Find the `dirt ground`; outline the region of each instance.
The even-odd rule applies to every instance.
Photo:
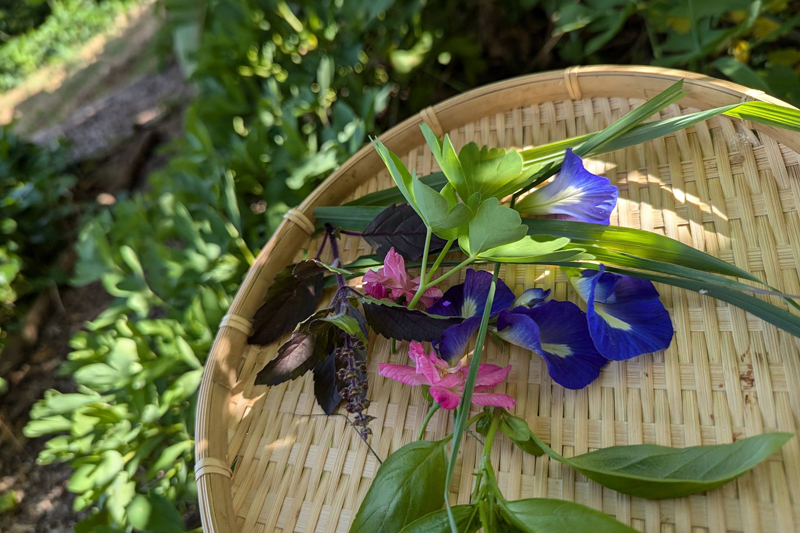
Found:
[[[190,89],[176,65],[163,67],[164,59],[154,57],[153,42],[160,23],[151,1],[118,21],[122,26],[103,38],[88,43],[80,65],[62,68],[58,83],[43,84],[38,73],[32,82],[23,86],[28,91],[0,94],[0,122],[13,116],[17,119],[16,130],[38,143],[48,143],[57,138],[66,138],[81,176],[76,195],[104,202],[114,201],[115,194],[146,187],[148,174],[165,164],[169,157],[164,148],[181,132],[183,110],[189,99]],[[0,513],[0,533],[58,533],[71,531],[82,515],[73,511],[74,496],[65,489],[72,470],[65,464],[38,466],[35,461],[47,438],[27,440],[22,434],[31,406],[51,387],[67,393],[75,388],[72,380],[58,375],[58,369],[70,351],[68,343],[71,336],[106,308],[111,298],[98,282],[84,287],[55,287],[30,306],[38,306],[41,314],[35,322],[36,340],[7,347],[0,356],[0,374],[8,383],[8,391],[0,397],[0,509],[4,498],[18,502],[13,510]],[[61,258],[70,261],[68,252]]]

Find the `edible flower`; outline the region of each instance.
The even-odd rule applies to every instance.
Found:
[[[643,354],[666,349],[671,342],[674,330],[669,314],[659,299],[659,295],[652,282],[643,279],[607,272],[604,265],[600,265],[598,270],[582,270],[579,276],[570,276],[570,283],[587,304],[587,316],[589,332],[596,348],[607,360],[625,360]]]
[[[563,218],[607,225],[618,198],[618,189],[610,183],[607,178],[593,174],[586,169],[581,158],[567,148],[561,169],[552,182],[545,184],[517,202],[515,209],[521,213],[537,215],[561,215],[557,218]]]
[[[376,299],[390,298],[395,301],[404,298],[406,302],[411,302],[420,285],[420,277],[409,280],[409,275],[405,268],[404,258],[392,247],[387,254],[384,261],[384,266],[377,271],[369,270],[363,275],[363,288],[366,293]],[[435,286],[426,290],[420,300],[427,308],[431,306],[435,300],[442,296],[442,291]]]
[[[411,386],[426,385],[430,386],[429,391],[435,402],[445,409],[452,410],[460,404],[469,370],[461,361],[452,366],[432,353],[427,353],[419,342],[410,342],[409,356],[415,364],[415,368],[406,365],[388,364],[379,364],[379,375]],[[515,399],[505,394],[489,392],[507,378],[512,366],[501,367],[490,364],[479,364],[476,383],[471,402],[477,405],[500,407],[511,410],[515,405]]]

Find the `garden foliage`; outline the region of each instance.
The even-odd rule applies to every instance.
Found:
[[[53,435],[39,461],[69,461],[75,469],[69,489],[77,494],[76,508],[98,508],[78,531],[184,531],[183,515],[197,498],[192,471],[194,410],[202,366],[219,323],[256,252],[268,239],[288,206],[296,205],[328,174],[364,145],[367,136],[446,96],[486,82],[539,69],[595,62],[649,62],[726,74],[734,79],[798,101],[795,19],[780,2],[708,1],[691,13],[667,1],[592,0],[579,3],[522,0],[486,17],[485,3],[352,0],[343,1],[217,0],[208,4],[200,46],[191,58],[198,95],[187,111],[184,136],[168,166],[149,178],[150,188],[109,208],[84,224],[77,241],[79,261],[71,281],[79,285],[99,280],[116,299],[111,307],[72,340],[73,351],[62,372],[73,375],[79,390],[71,395],[52,391],[34,407],[28,436]],[[40,42],[38,47],[0,47],[0,87],[9,87],[54,51]],[[509,38],[523,32],[533,52],[504,47]],[[86,0],[53,4],[64,11],[83,4]],[[535,51],[550,46],[549,60],[540,62]],[[177,10],[185,2],[170,0],[166,7]],[[6,245],[11,265],[19,253]],[[58,196],[40,205],[61,205]],[[124,0],[107,0],[95,6],[114,5]],[[488,30],[491,20],[504,32]],[[41,217],[57,215],[47,207]],[[188,527],[199,526],[195,514]]]
[[[56,0],[49,3],[51,12],[44,22],[34,29],[11,38],[0,46],[0,91],[6,91],[19,85],[31,74],[45,65],[63,63],[75,57],[82,45],[114,23],[116,17],[141,0]],[[17,11],[8,11],[9,15],[13,16]],[[26,0],[16,0],[23,5]]]
[[[13,133],[11,126],[2,126],[0,130],[0,352],[9,330],[13,331],[16,325],[17,314],[15,303],[18,299],[42,291],[52,280],[66,282],[64,273],[51,266],[55,258],[70,238],[69,226],[74,224],[77,207],[73,201],[71,189],[76,182],[68,167],[65,150],[60,146],[43,148],[21,139]]]

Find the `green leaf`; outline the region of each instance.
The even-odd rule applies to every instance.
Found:
[[[353,317],[345,313],[340,313],[332,316],[319,318],[319,321],[326,322],[340,329],[349,335],[356,336],[365,342],[368,342],[361,329],[359,322]]]
[[[569,243],[569,239],[564,237],[553,238],[548,236],[526,236],[515,242],[495,247],[480,253],[477,258],[491,261],[519,263],[526,263],[535,261],[537,257],[549,254],[561,249]],[[583,250],[581,249],[571,250],[572,253],[564,256],[580,255]]]
[[[190,440],[186,440],[169,446],[162,451],[160,455],[148,470],[147,475],[147,479],[152,479],[161,471],[169,469],[175,464],[178,459],[194,448],[194,441]]]
[[[414,179],[400,159],[394,153],[390,152],[380,140],[374,138],[373,145],[389,171],[399,190],[408,204],[416,208],[416,203],[413,188],[413,183]]]
[[[467,198],[473,194],[480,193],[484,198],[493,196],[498,197],[497,193],[507,187],[516,189],[520,187],[529,174],[523,172],[523,159],[518,151],[499,148],[478,147],[476,143],[468,143],[459,151],[459,159],[467,188],[466,195],[461,198]]]
[[[747,438],[728,444],[675,448],[653,445],[614,446],[570,458],[563,457],[534,436],[540,447],[552,458],[571,467],[605,487],[627,494],[649,499],[675,498],[713,489],[722,485],[742,475],[780,449],[794,435],[787,433],[768,433]]]
[[[121,524],[125,522],[126,512],[127,507],[135,496],[136,482],[130,480],[127,472],[121,472],[117,477],[112,485],[106,490],[107,500],[107,506],[109,513],[116,523]]]
[[[119,383],[123,376],[115,369],[104,363],[94,363],[80,368],[74,373],[74,378],[77,383],[98,391],[107,391],[113,389]]]
[[[117,476],[124,466],[124,461],[122,456],[117,450],[108,450],[101,454],[97,463],[91,464],[85,464],[77,468],[71,477],[68,486],[68,491],[76,493],[82,493],[87,491],[96,487],[101,487],[106,484]]]
[[[506,414],[499,423],[499,430],[511,440],[513,444],[520,448],[525,452],[536,456],[540,456],[544,454],[544,450],[537,444],[532,432],[524,419]]]
[[[163,496],[151,492],[146,495],[137,495],[127,509],[130,524],[139,531],[155,533],[181,533],[186,531],[182,518],[173,504]]]
[[[404,527],[400,533],[450,533],[451,529],[446,510],[442,509],[428,514],[418,519]],[[481,526],[478,513],[478,506],[474,504],[470,505],[461,505],[452,507],[452,511],[458,528],[459,533],[475,533]]]
[[[326,206],[314,208],[314,217],[316,220],[317,228],[324,228],[325,224],[329,224],[334,227],[349,231],[364,231],[373,220],[389,205],[399,202],[406,202],[405,198],[401,195],[396,187],[385,190],[398,193],[392,197],[387,199],[388,203],[377,205],[362,205]]]
[[[769,87],[761,76],[744,63],[738,61],[732,57],[728,56],[719,58],[710,64],[715,67],[729,78],[735,82],[745,86],[761,90],[765,92],[771,92]]]
[[[483,252],[500,246],[518,241],[526,235],[527,229],[521,222],[521,218],[516,211],[500,204],[496,198],[488,198],[482,202],[468,225],[468,234],[459,236],[459,246],[469,257],[476,257]]]
[[[604,264],[650,271],[698,281],[706,284],[710,287],[719,287],[757,294],[770,295],[785,298],[797,298],[794,296],[768,289],[763,289],[751,286],[735,280],[704,271],[686,267],[681,265],[646,259],[630,254],[612,251],[598,246],[589,246],[589,250],[593,259]]]
[[[64,431],[68,431],[72,428],[73,424],[69,419],[61,415],[55,415],[53,416],[46,416],[36,420],[32,420],[23,428],[23,434],[29,438],[36,438],[45,435]]]
[[[621,523],[604,513],[577,503],[553,499],[537,498],[506,502],[499,502],[500,514],[510,523],[524,533],[557,533],[574,532],[611,533],[636,533],[635,529]]]
[[[447,240],[456,240],[458,233],[458,227],[468,221],[472,214],[469,208],[461,203],[451,204],[448,198],[418,180],[413,180],[413,187],[417,204],[417,210],[425,223],[437,236]]]
[[[432,152],[434,159],[438,162],[442,156],[442,148],[443,144],[441,140],[424,121],[420,126],[420,128],[426,141]]]
[[[406,201],[400,190],[396,186],[364,195],[341,206],[331,208],[359,206],[386,206]],[[447,179],[442,172],[436,172],[418,179],[435,190],[439,191],[448,183]],[[314,216],[317,217],[317,211],[330,209],[328,207],[317,207]]]
[[[686,93],[682,92],[683,80],[680,80],[640,106],[625,115],[587,140],[575,149],[575,153],[579,155],[587,155],[603,148],[604,144],[624,134],[648,118],[662,110],[683,97]]]
[[[444,502],[445,476],[445,462],[444,442],[415,441],[404,446],[390,455],[381,466],[355,517],[350,529],[350,533],[395,533],[400,531],[407,525],[431,512],[441,509]]]
[[[596,245],[609,250],[635,255],[640,257],[683,266],[709,272],[743,278],[761,283],[759,279],[748,272],[728,263],[673,239],[651,232],[637,229],[561,220],[539,219],[524,219],[523,223],[528,226],[528,235],[546,235],[569,238],[572,244],[583,246]]]

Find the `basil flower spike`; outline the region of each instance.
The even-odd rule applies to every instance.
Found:
[[[598,351],[607,359],[618,361],[665,349],[670,345],[674,330],[669,314],[659,299],[659,295],[651,281],[607,272],[604,265],[599,265],[599,270],[582,270],[580,275],[570,276],[570,282],[577,292],[587,303],[587,313],[588,327],[593,341]]]

